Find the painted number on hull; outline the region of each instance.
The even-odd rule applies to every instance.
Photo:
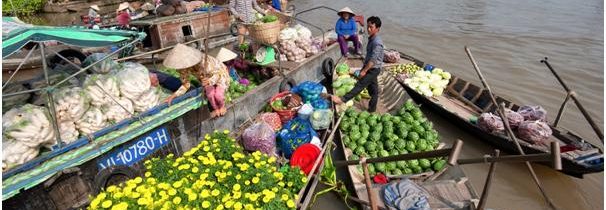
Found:
[[[136,140],[124,145],[118,149],[114,151],[105,157],[98,161],[98,166],[100,170],[110,166],[121,165],[131,165],[143,159],[157,150],[170,142],[170,138],[167,131],[165,127],[161,127]]]

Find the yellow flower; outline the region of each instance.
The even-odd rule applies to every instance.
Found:
[[[122,202],[112,207],[112,210],[127,210],[128,208],[128,203],[124,202]]]
[[[158,188],[163,189],[168,189],[170,186],[166,183],[159,183],[158,186]]]
[[[258,199],[259,195],[255,193],[251,193],[253,194],[250,194],[249,199],[254,202]]]
[[[193,167],[191,171],[194,173],[195,173],[199,172],[199,168],[197,167]]]
[[[171,196],[173,196],[178,192],[174,189],[172,188],[168,190],[168,194]]]
[[[225,207],[227,208],[231,208],[234,204],[234,201],[230,201],[232,200],[228,201],[225,203]]]
[[[143,198],[139,198],[137,201],[137,204],[141,206],[147,205],[147,199]]]
[[[142,178],[140,177],[136,177],[134,180],[135,183],[138,184],[142,182]]]
[[[224,130],[223,133],[227,135],[228,134],[230,133],[229,130]]]
[[[97,209],[100,202],[101,202],[101,198],[100,200],[99,197],[96,198],[91,201],[90,207],[93,209]]]
[[[241,192],[234,192],[233,198],[234,197],[235,199],[239,199],[241,196]]]
[[[304,177],[301,179],[303,183],[306,183],[307,182],[307,178],[305,177]]]
[[[200,193],[200,195],[203,199],[204,198],[210,197],[210,193],[209,190],[205,189]]]
[[[123,197],[123,193],[119,192],[116,192],[113,196],[114,199],[119,199]]]
[[[215,210],[223,210],[224,208],[225,207],[221,204],[218,206],[217,206]]]
[[[255,184],[259,182],[261,180],[257,177],[253,177],[252,182],[253,183]]]
[[[177,189],[181,187],[183,183],[182,181],[178,181],[176,182],[175,182],[171,185],[176,189]]]
[[[145,172],[145,177],[151,177],[152,175],[152,173],[148,171],[149,172]]]
[[[193,201],[197,199],[197,194],[189,194],[188,196],[188,200],[191,201]]]
[[[235,176],[236,180],[237,180],[241,179],[241,175],[239,174],[238,174]]]
[[[281,187],[284,187],[285,185],[285,183],[281,181],[282,182],[280,182],[277,184]]]
[[[133,192],[131,195],[132,198],[139,198],[141,194],[137,192]]]
[[[271,156],[268,160],[268,164],[269,162],[270,164],[276,162],[276,158],[272,156],[272,158]]]
[[[268,203],[272,200],[268,197],[264,197],[263,200],[264,203]]]
[[[208,152],[210,149],[210,147],[208,146],[204,146],[203,149],[203,151]]]
[[[293,200],[289,200],[288,202],[287,200],[287,206],[290,208],[294,208],[295,206],[295,204]]]
[[[288,182],[287,185],[288,187],[292,187],[293,185],[293,183],[292,182]]]
[[[209,208],[211,204],[209,201],[203,201],[202,206],[204,208]]]
[[[176,197],[171,201],[176,205],[180,204],[181,200],[181,198],[177,196],[178,197]]]
[[[245,185],[250,185],[250,181],[248,180],[246,180],[245,183]]]
[[[104,208],[108,208],[112,206],[112,201],[110,200],[105,200],[107,201],[103,201],[101,206]]]
[[[212,196],[218,196],[220,193],[220,191],[216,189],[214,189],[211,193]]]
[[[233,205],[234,209],[239,210],[237,209],[242,209],[243,206],[242,205],[240,202],[237,202]]]
[[[287,201],[289,199],[288,195],[284,194],[281,196],[281,198],[283,201]]]

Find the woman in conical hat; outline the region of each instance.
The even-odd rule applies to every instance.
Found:
[[[356,14],[348,7],[346,7],[337,12],[340,17],[335,26],[335,30],[338,36],[338,42],[340,46],[341,52],[344,57],[347,57],[349,54],[348,41],[352,41],[354,43],[355,53],[357,54],[361,54],[361,44],[358,38],[357,33],[357,23],[353,18]]]
[[[212,107],[211,117],[223,116],[226,112],[224,92],[229,86],[230,79],[227,68],[219,59],[206,55],[195,49],[182,44],[177,44],[169,53],[162,64],[166,67],[179,70],[182,86],[166,100],[170,104],[175,97],[182,95],[188,90],[191,85],[189,79],[189,75],[197,75],[203,86],[208,100]]]

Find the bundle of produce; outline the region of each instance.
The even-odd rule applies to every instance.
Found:
[[[504,131],[504,127],[502,119],[498,116],[491,113],[482,113],[478,119],[478,127],[483,130],[490,133],[501,133]]]
[[[38,155],[39,151],[39,147],[30,147],[17,140],[6,137],[2,139],[2,170],[10,169],[15,166],[20,165],[28,161],[34,159]]]
[[[78,87],[65,87],[54,93],[55,107],[57,114],[57,118],[61,120],[70,120],[74,121],[80,118],[86,111],[90,105],[90,99],[87,94],[82,88]]]
[[[45,91],[37,91],[32,94],[32,104],[40,106],[45,105],[49,102]],[[48,74],[50,84],[56,84],[69,76],[68,74],[61,72],[56,72],[52,71],[54,72],[49,72],[49,76]],[[41,76],[37,78],[29,84],[32,89],[39,89],[48,87],[48,83],[42,74]],[[58,86],[59,88],[68,87],[75,87],[80,85],[80,81],[75,77],[73,77],[66,82]]]
[[[105,188],[91,200],[89,209],[105,209],[112,206],[116,209],[258,209],[296,209],[297,194],[306,184],[307,180],[303,172],[297,167],[285,166],[281,167],[277,166],[277,159],[257,151],[247,155],[233,138],[229,137],[229,131],[208,134],[201,141],[199,145],[184,153],[181,158],[171,154],[161,158],[155,158],[145,161],[145,173],[143,177],[137,177],[120,184]]]
[[[357,80],[348,75],[339,75],[335,81],[333,81],[332,87],[336,89],[335,91],[335,95],[339,96],[343,96],[350,91],[351,91],[357,82]]]
[[[406,64],[401,64],[387,68],[389,72],[390,72],[397,75],[400,74],[412,74],[420,70],[422,70],[422,68],[413,63],[410,63]]]
[[[84,115],[75,122],[77,128],[82,134],[89,135],[97,131],[102,129],[107,126],[107,121],[106,117],[98,107],[91,106],[87,111],[86,111]]]
[[[287,28],[280,31],[279,39],[281,43],[285,41],[293,41],[299,38],[297,30],[293,28]]]
[[[84,60],[82,64],[82,67],[86,67],[98,61],[101,61],[94,65],[90,68],[89,69],[93,72],[99,74],[104,74],[108,73],[112,70],[116,69],[119,65],[117,62],[110,58],[108,59],[102,60],[103,58],[107,56],[107,54],[103,53],[93,53]]]
[[[311,123],[307,120],[303,119],[299,117],[296,117],[285,124],[282,129],[278,134],[280,148],[284,156],[289,159],[294,151],[301,145],[310,142],[314,136],[317,136],[317,134],[312,127]]]
[[[281,92],[274,96],[270,100],[270,106],[280,117],[281,123],[285,123],[291,119],[295,116],[297,111],[302,105],[302,100],[300,96],[296,94],[287,91],[285,92]]]
[[[507,118],[509,124],[512,129],[514,129],[518,127],[524,120],[524,117],[518,113],[506,108],[505,110],[505,114]]]
[[[349,66],[345,63],[341,63],[339,64],[338,64],[336,68],[336,72],[338,75],[339,76],[348,75],[350,74],[350,70]]]
[[[327,129],[329,127],[333,117],[333,113],[332,110],[328,109],[318,109],[320,110],[315,110],[312,114],[310,119],[312,126],[315,130]]]
[[[79,135],[79,133],[74,122],[70,120],[64,120],[58,122],[58,126],[61,140],[65,143],[68,144],[78,139]]]
[[[101,106],[108,103],[113,102],[112,98],[116,99],[119,97],[120,93],[118,86],[117,80],[115,76],[111,75],[91,74],[93,75],[88,75],[85,81],[83,86],[91,100],[91,104],[95,106]]]
[[[254,84],[250,84],[250,80],[243,81],[245,80],[241,80],[241,82],[237,82],[232,80],[229,86],[227,91],[227,95],[229,99],[225,101],[228,103],[235,99],[236,99],[245,94],[246,92],[251,90],[257,86]],[[244,83],[249,83],[248,85],[242,84]]]
[[[118,78],[118,84],[121,95],[131,100],[136,101],[144,92],[150,90],[151,84],[149,77],[149,73],[146,67],[138,63],[128,62],[122,63],[122,69],[116,73],[116,78]]]
[[[3,114],[2,121],[2,127],[3,137],[14,140],[28,147],[37,148],[40,146],[49,146],[55,144],[55,133],[49,119],[47,108],[28,104],[20,107],[16,107]]]
[[[276,141],[275,132],[273,128],[268,124],[264,122],[256,122],[251,126],[246,129],[242,135],[242,142],[245,149],[249,151],[259,151],[265,154],[273,156],[276,155]]]
[[[547,113],[541,106],[530,106],[526,105],[521,107],[517,110],[518,113],[523,116],[525,121],[526,120],[535,121],[535,120],[546,121],[546,117]]]
[[[408,85],[411,88],[425,96],[431,97],[440,96],[448,84],[451,76],[448,72],[445,72],[441,69],[437,68],[430,72],[428,71],[416,71],[412,77],[404,80],[404,83]]]
[[[387,63],[395,63],[399,62],[400,58],[400,53],[398,51],[392,50],[384,50],[384,57],[383,61]]]
[[[114,123],[119,122],[123,120],[131,117],[135,110],[132,101],[124,97],[117,97],[114,102],[113,100],[109,103],[105,104],[102,108],[102,110],[105,115],[105,116],[109,122]]]
[[[256,119],[256,121],[261,121],[266,123],[271,126],[274,131],[279,131],[282,127],[282,123],[278,114],[276,113],[263,113],[259,115],[258,115]]]
[[[30,97],[30,94],[20,94],[18,95],[14,95],[2,98],[2,108],[3,112],[4,112],[14,107],[17,107],[27,103],[27,99],[28,101]],[[28,89],[24,86],[20,84],[9,84],[2,90],[3,94],[15,93],[27,90]]]
[[[549,139],[552,134],[552,131],[548,124],[544,122],[539,120],[533,121],[525,121],[520,124],[517,130],[517,136],[522,139],[534,144],[540,144]]]
[[[306,51],[300,48],[296,45],[295,41],[291,40],[287,40],[280,43],[280,49],[279,49],[281,53],[286,55],[288,60],[291,61],[300,62],[304,60],[306,55]]]
[[[143,92],[137,99],[133,100],[134,110],[138,112],[144,112],[154,107],[159,104],[159,92],[160,90],[156,88],[149,88],[149,89]]]
[[[414,105],[409,99],[399,111],[397,115],[385,114],[371,114],[365,111],[359,112],[351,108],[346,111],[339,128],[343,133],[342,142],[353,154],[349,156],[349,160],[354,160],[363,155],[371,158],[392,156],[402,154],[433,150],[437,148],[439,144],[439,137],[437,131],[433,128],[433,124],[426,119],[418,106]],[[388,175],[417,174],[426,171],[440,171],[445,165],[445,160],[438,158],[426,159],[369,164],[369,173],[374,176],[377,173],[382,173]]]
[[[310,30],[307,28],[299,24],[297,24],[294,28],[297,32],[298,37],[304,39],[311,39],[312,34]]]
[[[311,39],[301,38],[300,38],[296,40],[295,41],[296,46],[302,49],[306,52],[306,56],[308,57],[317,54],[319,51],[319,49],[315,47],[312,46],[312,42]]]
[[[303,98],[304,103],[310,103],[315,100],[319,99],[323,89],[323,87],[321,84],[309,81],[306,81],[296,86],[291,89],[291,92],[295,93],[299,95]]]

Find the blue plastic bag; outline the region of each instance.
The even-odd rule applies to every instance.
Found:
[[[311,102],[312,107],[315,109],[329,109],[330,107],[330,106],[329,102],[325,99],[320,97],[320,98],[317,99]]]
[[[310,142],[314,136],[319,136],[314,130],[310,122],[299,117],[296,117],[285,124],[278,134],[278,137],[280,141],[279,144],[282,152],[287,159],[289,159],[294,151],[301,145]]]
[[[315,100],[319,98],[320,98],[321,92],[322,94],[323,87],[321,84],[309,81],[305,81],[291,89],[291,92],[295,93],[299,95],[303,98],[304,103],[310,103]]]

